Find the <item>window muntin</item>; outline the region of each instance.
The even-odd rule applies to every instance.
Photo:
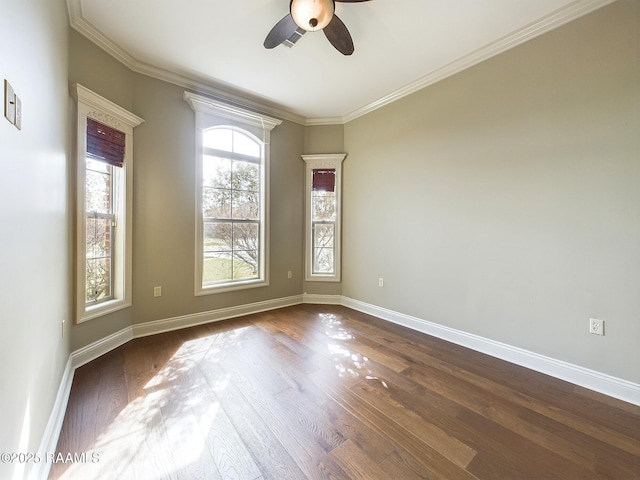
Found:
[[[194,277],[195,295],[207,295],[248,288],[269,286],[269,164],[271,131],[283,121],[253,111],[185,91],[183,97],[195,113],[196,129],[195,135],[196,147],[195,170],[196,174],[195,193],[196,197],[195,224],[195,262]],[[221,169],[221,176],[232,186],[213,185],[211,189],[205,189],[205,175],[209,172],[216,172],[217,167]],[[216,259],[218,276],[232,280],[222,280],[215,275],[208,274],[205,268],[205,235],[208,239],[209,258]],[[251,185],[259,183],[259,202],[251,201],[256,191]],[[253,274],[254,259],[257,255],[257,265]],[[213,220],[205,226],[206,216]],[[220,162],[206,157],[211,157],[225,160]],[[257,237],[257,249],[253,246]]]
[[[202,180],[202,287],[228,285],[260,279],[262,267],[264,216],[264,166],[261,143],[247,132],[225,126],[209,128],[203,132]]]

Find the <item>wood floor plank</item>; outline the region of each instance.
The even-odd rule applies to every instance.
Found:
[[[49,478],[62,480],[145,479],[211,479],[284,480],[369,478],[466,480],[505,479],[640,479],[640,408],[341,306],[331,305],[299,305],[129,341],[130,342],[76,370],[57,451],[97,453],[100,462],[52,465]]]
[[[363,452],[351,441],[346,441],[332,450],[331,454],[347,474],[349,479],[360,480],[393,480],[385,471],[381,469],[377,463]]]
[[[287,410],[281,406],[277,400],[248,374],[239,369],[236,363],[228,358],[224,358],[221,363],[224,369],[229,373],[231,380],[260,414],[264,421],[284,446],[299,467],[309,479],[337,479],[348,478],[333,459],[328,455],[319,441],[317,436],[302,428],[296,428],[295,422],[287,414]]]
[[[173,403],[187,411],[179,412],[175,415],[176,425],[183,431],[177,437],[182,439],[188,451],[196,453],[198,462],[204,464],[210,471],[214,470],[219,472],[219,478],[226,479],[234,479],[257,478],[261,473],[241,438],[222,407],[217,397],[208,384],[198,367],[197,360],[193,359],[193,367],[185,371],[180,376],[181,391],[187,394],[174,397]]]
[[[274,480],[302,480],[306,477],[291,457],[289,453],[266,423],[262,415],[251,405],[233,382],[220,380],[227,375],[216,362],[210,363],[205,360],[198,366],[204,377],[208,378],[208,383],[239,435],[265,479]]]
[[[424,366],[434,367],[483,390],[507,399],[511,402],[550,418],[559,421],[572,428],[588,435],[606,442],[614,443],[634,455],[640,455],[640,447],[637,441],[629,436],[640,431],[640,408],[638,408],[638,416],[629,415],[625,413],[618,413],[619,417],[624,418],[624,423],[616,426],[617,430],[607,427],[608,423],[594,422],[592,417],[588,418],[575,414],[576,408],[575,403],[571,409],[565,409],[554,406],[516,390],[512,386],[508,386],[474,374],[466,370],[436,358],[421,356],[422,361]],[[599,414],[600,408],[589,408],[595,415]]]
[[[436,392],[465,407],[511,430],[541,446],[578,464],[587,465],[590,469],[595,470],[595,457],[594,452],[581,447],[579,442],[574,441],[579,435],[573,434],[573,441],[567,441],[562,437],[554,435],[540,426],[541,416],[537,420],[527,421],[523,411],[511,402],[485,390],[476,387],[438,370],[424,367],[420,372],[410,369],[406,372],[408,376],[429,389]],[[626,447],[628,442],[623,442],[618,447]],[[556,422],[559,429],[563,426]]]
[[[471,410],[456,403],[426,388],[418,388],[411,393],[397,388],[390,380],[386,388],[374,383],[368,384],[368,388],[375,388],[380,394],[389,396],[421,417],[454,436],[478,452],[468,469],[481,478],[520,478],[530,476],[537,478],[552,478],[555,471],[571,472],[576,470],[574,466],[567,464],[566,460],[559,456],[550,454],[548,449],[541,447],[512,431]],[[583,476],[588,476],[588,471],[580,466],[579,470]],[[482,475],[478,475],[478,465],[483,465]],[[540,462],[541,457],[544,461]]]
[[[274,396],[275,400],[279,403],[285,415],[289,417],[290,421],[295,422],[295,428],[301,427],[313,437],[315,442],[323,448],[327,453],[332,451],[340,445],[345,442],[346,438],[334,425],[324,411],[303,394],[290,388],[281,392]]]
[[[358,396],[380,411],[388,418],[418,437],[429,446],[440,453],[449,460],[461,468],[466,468],[476,454],[475,450],[435,425],[427,421],[389,396],[381,394],[380,390],[372,386],[370,382],[362,381],[350,389]]]
[[[354,413],[371,428],[388,438],[414,459],[415,463],[420,464],[422,470],[429,472],[436,478],[451,479],[471,479],[476,477],[432,447],[420,438],[415,432],[400,425],[359,397],[349,389],[341,389],[325,383],[321,385],[334,400],[344,408]],[[314,380],[321,382],[321,376],[311,375]]]
[[[392,479],[413,480],[431,480],[439,478],[432,473],[426,470],[413,459],[410,456],[398,451],[392,451],[380,464],[380,468],[388,474]]]

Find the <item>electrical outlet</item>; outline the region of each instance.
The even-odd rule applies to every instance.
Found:
[[[292,279],[292,271],[288,271],[287,276],[288,279]]]
[[[589,318],[589,333],[603,336],[604,334],[604,320],[597,319],[593,318]]]
[[[384,286],[384,282],[383,278],[379,278],[378,281],[378,285],[379,287],[383,287]]]
[[[161,297],[162,295],[162,288],[161,286],[157,286],[155,287],[154,288],[154,297]]]

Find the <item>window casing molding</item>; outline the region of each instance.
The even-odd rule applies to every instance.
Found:
[[[199,296],[265,286],[269,286],[269,190],[270,136],[271,130],[283,122],[279,120],[189,92],[184,92],[183,98],[194,111],[196,120],[195,147],[196,154],[195,163],[195,218],[195,274],[194,279],[195,295]],[[203,132],[214,127],[223,127],[240,132],[250,137],[261,145],[260,185],[261,197],[260,208],[259,261],[257,278],[231,281],[205,285],[203,281],[204,254],[203,235],[204,228],[203,211],[203,157],[205,150],[203,144]]]
[[[133,170],[133,129],[144,121],[139,117],[93,92],[79,84],[72,84],[70,88],[71,95],[77,101],[76,147],[76,178],[75,253],[76,257],[75,280],[75,322],[80,323],[132,306],[132,228]],[[125,153],[123,167],[112,167],[112,174],[117,199],[114,203],[113,213],[117,223],[112,239],[112,279],[111,294],[107,300],[94,303],[86,303],[86,260],[87,256],[86,239],[86,184],[87,122],[88,117],[125,134]]]
[[[316,282],[341,282],[341,232],[342,164],[347,154],[341,154],[331,154],[301,155],[306,164],[305,185],[305,280]],[[334,264],[332,273],[322,273],[314,272],[314,263],[315,259],[313,235],[314,229],[312,189],[313,181],[313,171],[320,169],[335,169],[335,214],[333,238],[333,256]]]

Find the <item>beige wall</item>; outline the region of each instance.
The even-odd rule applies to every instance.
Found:
[[[344,125],[313,125],[305,127],[304,138],[304,154],[311,154],[344,153]]]
[[[195,205],[195,114],[182,98],[184,88],[132,72],[79,34],[72,32],[70,36],[70,58],[69,81],[79,83],[131,111],[146,121],[134,130],[134,194],[133,307],[74,326],[72,332],[72,346],[75,350],[134,324],[302,294],[302,278],[304,163],[301,158],[305,144],[304,126],[285,121],[271,132],[270,185],[270,285],[266,287],[195,297],[194,291]],[[153,298],[154,286],[162,286],[162,297]],[[288,270],[293,271],[293,279],[286,278]]]
[[[24,0],[3,5],[0,35],[0,82],[8,79],[22,100],[23,113],[22,130],[18,131],[1,115],[0,122],[0,309],[0,452],[37,452],[50,416],[69,352],[71,262],[68,175],[68,147],[67,20],[64,2],[44,0]],[[0,463],[0,479],[21,478],[27,473],[18,466]],[[67,320],[66,336],[62,339],[62,320]]]
[[[640,220],[639,1],[622,0],[345,125],[345,148],[349,155],[344,167],[343,295],[635,382],[640,382]],[[592,316],[606,320],[606,337],[588,334],[588,319]],[[386,280],[383,289],[376,286],[379,276]]]

